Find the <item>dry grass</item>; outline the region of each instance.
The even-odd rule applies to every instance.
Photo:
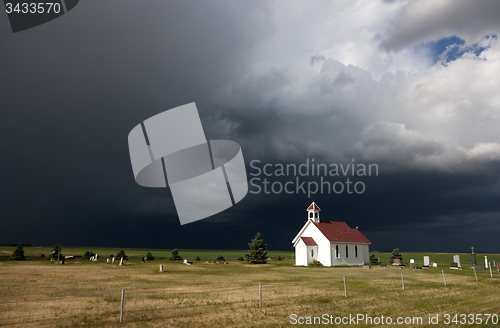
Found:
[[[113,291],[117,292],[98,296],[59,300],[9,304],[0,304],[0,327],[27,327],[31,326],[64,327],[134,326],[173,327],[275,327],[290,326],[290,314],[294,313],[300,316],[320,316],[325,313],[335,316],[346,316],[362,313],[374,316],[423,316],[425,324],[429,314],[460,313],[495,313],[500,316],[500,278],[489,279],[489,272],[479,272],[479,282],[475,281],[473,273],[468,267],[461,271],[445,269],[448,286],[444,287],[440,268],[420,271],[375,268],[369,271],[358,268],[312,268],[292,267],[293,262],[273,262],[267,265],[250,265],[240,262],[231,262],[227,265],[206,264],[202,262],[196,262],[191,266],[165,261],[155,261],[144,263],[129,261],[122,267],[110,264],[69,261],[64,266],[45,261],[35,262],[0,262],[0,302],[29,301],[76,296]],[[120,292],[122,288],[126,289],[124,324],[119,324]],[[258,282],[263,282],[263,308],[258,307]],[[346,275],[348,298],[344,297],[342,276]],[[241,289],[212,293],[198,293],[223,290],[242,287]],[[401,272],[404,272],[405,290],[401,288]],[[165,273],[158,273],[159,264],[165,264]]]

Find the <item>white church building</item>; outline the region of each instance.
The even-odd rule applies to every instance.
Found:
[[[307,221],[300,231],[292,241],[295,248],[296,265],[301,266],[308,266],[314,259],[320,262],[325,266],[350,265],[361,265],[369,263],[369,246],[371,243],[358,229],[352,229],[344,222],[320,220],[319,215],[320,208],[313,202],[307,209]]]

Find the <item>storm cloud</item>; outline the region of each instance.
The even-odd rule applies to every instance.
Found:
[[[258,230],[272,249],[291,249],[291,241],[306,219],[305,210],[313,200],[322,208],[321,219],[345,221],[352,227],[357,226],[372,241],[374,250],[400,249],[408,251],[466,251],[473,245],[479,251],[500,251],[494,238],[500,230],[500,74],[499,7],[495,1],[476,3],[465,1],[356,1],[347,3],[270,1],[221,1],[186,3],[170,1],[85,1],[65,16],[36,28],[12,35],[5,15],[0,15],[0,99],[3,127],[0,140],[2,179],[1,215],[3,227],[0,238],[3,243],[15,243],[178,248],[243,248]],[[169,189],[151,189],[138,186],[133,179],[127,144],[127,134],[138,123],[158,113],[193,101],[197,104],[207,139],[227,139],[239,142],[250,174],[249,162],[299,164],[314,158],[317,163],[377,163],[380,175],[360,178],[367,186],[364,194],[318,194],[310,198],[302,194],[248,194],[236,207],[199,222],[180,227]],[[443,50],[436,46],[447,37]],[[275,181],[287,181],[282,177],[269,177]]]

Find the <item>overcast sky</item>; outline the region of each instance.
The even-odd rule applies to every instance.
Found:
[[[270,249],[293,250],[291,241],[306,221],[306,209],[313,200],[321,207],[320,219],[342,221],[358,229],[372,241],[371,250],[434,251],[468,252],[473,245],[477,251],[500,252],[500,39],[499,1],[430,0],[420,1],[245,1],[85,0],[62,18],[13,35],[6,14],[0,13],[0,60],[1,152],[0,243],[54,244],[92,246],[175,248],[221,248],[244,249],[258,230]],[[327,164],[373,163],[379,166],[378,176],[350,178],[364,183],[367,189],[361,194],[263,194],[249,193],[238,205],[209,218],[181,227],[169,189],[145,188],[134,183],[126,136],[134,126],[157,113],[191,102],[196,102],[207,139],[229,139],[240,143],[250,179],[250,161],[299,165],[308,159]],[[295,181],[295,177],[270,177],[268,181]],[[345,181],[345,177],[326,177],[330,182]],[[307,182],[317,178],[300,177]]]

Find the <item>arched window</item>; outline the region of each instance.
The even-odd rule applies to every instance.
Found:
[[[311,257],[314,257],[314,251],[312,248],[311,253]]]
[[[348,256],[348,245],[346,245],[346,259]]]
[[[339,250],[339,246],[337,244],[335,247],[335,256],[336,258],[340,258]]]
[[[313,212],[310,212],[310,218],[313,218]]]
[[[355,249],[355,257],[358,257],[358,248],[356,244]]]
[[[318,214],[319,213],[315,212],[315,218],[318,218]]]

